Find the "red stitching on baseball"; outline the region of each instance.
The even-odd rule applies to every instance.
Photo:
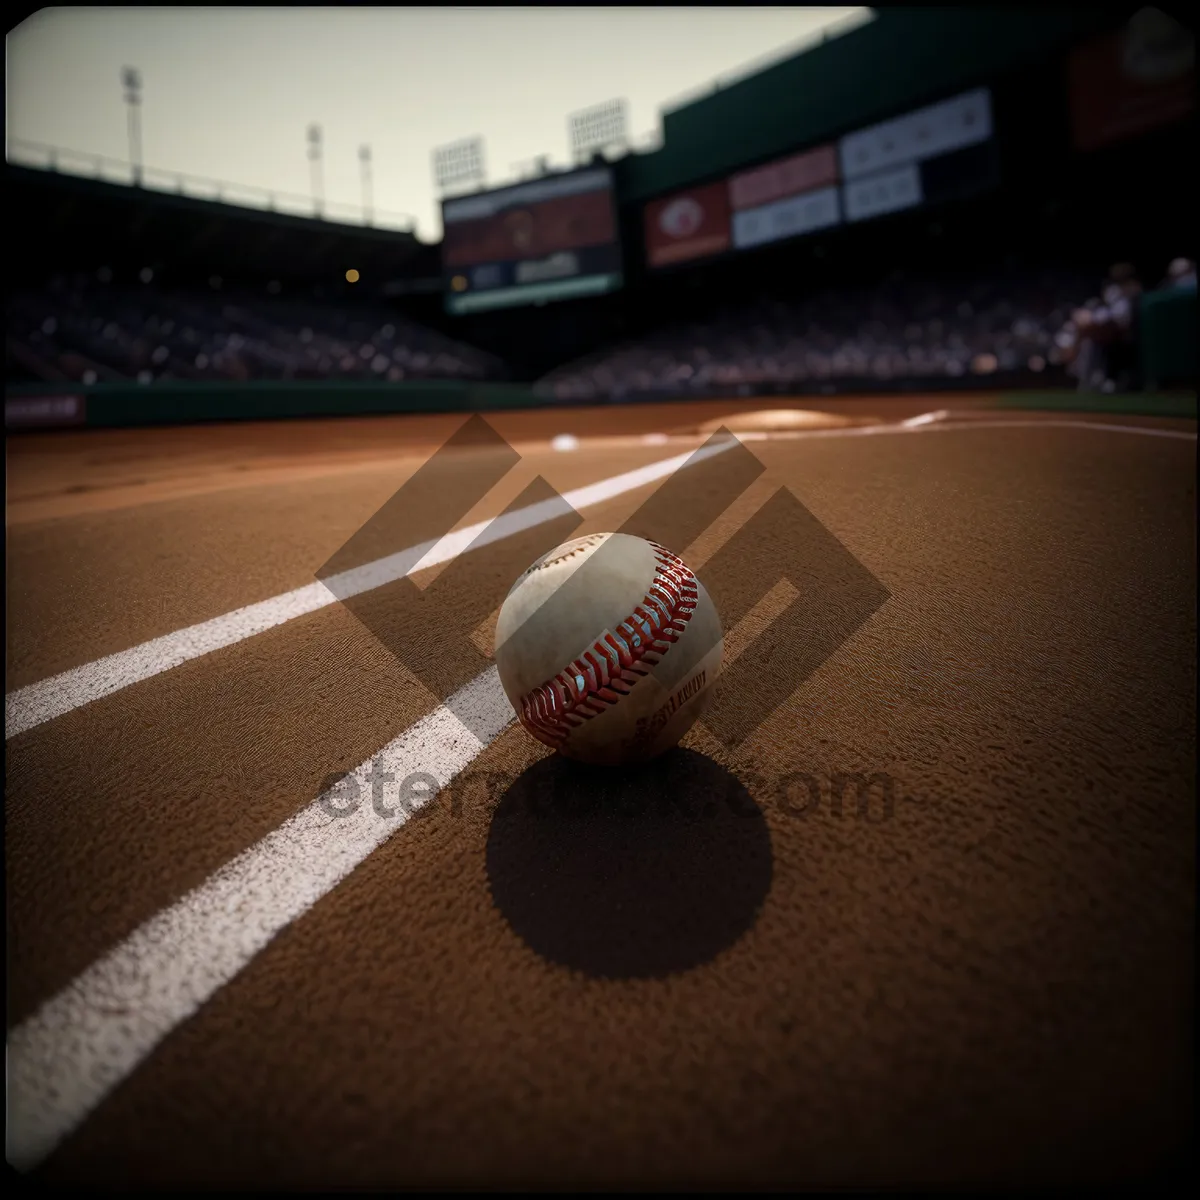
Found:
[[[519,720],[534,737],[555,749],[563,745],[572,730],[613,705],[658,662],[685,629],[698,603],[698,587],[695,575],[677,556],[652,541],[656,562],[655,574],[644,598],[635,611],[558,674],[523,697],[519,707]]]

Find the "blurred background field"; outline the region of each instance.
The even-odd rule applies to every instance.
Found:
[[[362,206],[325,203],[321,125],[307,129],[311,196],[290,196],[157,171],[141,160],[141,107],[155,102],[137,67],[112,80],[114,119],[124,98],[130,129],[126,163],[10,138],[5,173],[14,248],[6,297],[6,428],[17,428],[629,403],[650,399],[969,391],[1103,397],[1109,410],[1194,412],[1195,316],[1194,38],[1191,30],[1163,9],[866,9],[789,55],[663,111],[654,138],[633,137],[622,97],[566,114],[570,162],[533,161],[505,174],[487,168],[486,133],[430,148],[444,236],[423,240],[415,222],[374,208],[371,147],[361,146]]]

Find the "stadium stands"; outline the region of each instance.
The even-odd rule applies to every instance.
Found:
[[[727,304],[706,318],[674,324],[565,364],[544,375],[536,389],[547,400],[583,403],[724,391],[823,390],[1027,382],[1068,382],[1076,352],[1076,313],[1100,305],[1098,277],[1082,268],[1001,269],[966,279],[917,278],[897,272],[876,287],[847,287],[790,301],[764,296],[748,302]],[[497,357],[414,322],[393,311],[278,297],[242,290],[179,291],[113,283],[78,273],[7,297],[7,380],[94,383],[128,381],[425,381],[492,382],[509,378],[508,366]]]
[[[117,286],[101,274],[58,276],[45,287],[8,295],[6,377],[91,383],[137,379],[144,383],[169,380],[432,380],[486,381],[504,378],[504,365],[492,356],[408,320],[389,310],[378,311],[232,291],[171,291],[149,286]]]
[[[899,381],[928,384],[947,379],[971,382],[972,377],[1038,375],[1059,365],[1055,336],[1073,312],[1096,288],[1096,280],[1081,270],[1061,268],[985,275],[968,284],[894,276],[876,288],[829,291],[794,303],[764,299],[743,308],[723,310],[710,320],[683,325],[560,368],[542,380],[541,390],[559,400],[585,402],[637,394],[701,392],[715,386],[826,385],[837,391],[848,382],[890,386]]]

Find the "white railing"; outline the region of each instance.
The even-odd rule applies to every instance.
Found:
[[[71,150],[17,138],[8,138],[6,146],[6,161],[14,165],[85,177],[120,185],[141,186],[148,190],[348,225],[411,232],[415,231],[415,218],[409,214],[394,213],[342,203],[318,203],[315,198],[148,167],[142,169],[139,183],[134,166],[127,161],[96,154]]]

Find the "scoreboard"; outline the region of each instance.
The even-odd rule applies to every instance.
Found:
[[[594,166],[582,170],[562,173],[480,194],[443,200],[442,274],[447,311],[458,314],[599,294],[619,288],[623,280],[611,168]]]
[[[913,208],[965,198],[994,185],[999,178],[998,150],[993,128],[991,92],[982,87],[854,133],[835,142],[764,164],[721,180],[651,201],[643,210],[647,266],[659,268],[808,235],[844,223],[858,222]]]
[[[840,216],[837,183],[838,173],[836,155],[832,144],[732,176],[729,181],[730,200],[733,211],[733,244],[737,249],[748,248],[817,231],[839,222]]]
[[[843,137],[838,146],[846,221],[861,221],[929,203],[939,203],[964,197],[994,184],[998,166],[992,119],[991,95],[987,88],[981,88]]]
[[[649,203],[644,211],[645,239],[648,266],[660,267],[758,246],[826,228],[841,221],[835,148],[830,145],[753,168],[721,181],[676,193]]]

